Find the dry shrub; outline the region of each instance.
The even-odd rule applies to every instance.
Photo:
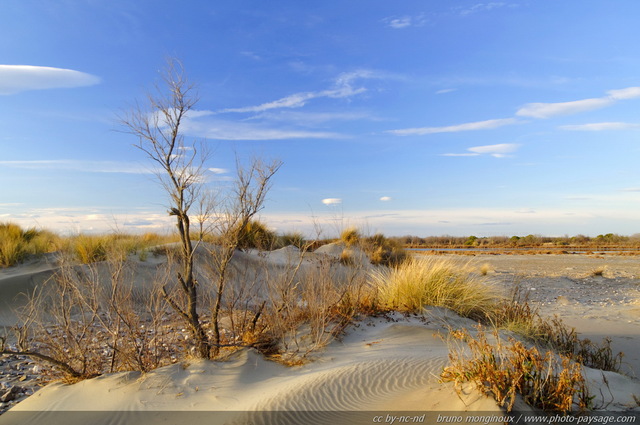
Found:
[[[575,329],[567,326],[561,319],[556,316],[552,318],[545,318],[540,315],[538,308],[533,307],[529,301],[529,293],[522,290],[519,285],[515,285],[511,299],[502,301],[497,307],[487,315],[486,320],[497,328],[511,331],[526,338],[536,344],[542,344],[586,366],[603,370],[619,372],[622,363],[623,353],[614,354],[611,348],[611,339],[605,338],[600,345],[587,339],[580,339]]]
[[[408,258],[408,254],[396,240],[390,239],[379,233],[373,236],[368,238],[362,243],[364,251],[368,254],[371,263],[375,265],[394,266],[399,265]]]
[[[126,370],[148,371],[169,362],[170,354],[176,333],[163,324],[166,306],[158,293],[141,293],[134,287],[133,278],[135,272],[127,262],[115,260],[100,264],[74,265],[67,261],[63,263],[58,272],[31,296],[21,313],[21,324],[16,329],[17,343],[12,347],[5,345],[0,354],[29,356],[53,368],[53,376],[62,376],[68,383],[105,373]]]
[[[264,333],[270,340],[278,343],[277,353],[280,360],[289,363],[295,359],[303,358],[311,352],[326,345],[348,325],[367,302],[365,274],[360,268],[345,267],[326,259],[301,268],[301,263],[271,277],[267,282],[269,298],[265,309],[264,322]]]
[[[590,409],[593,398],[590,394],[582,373],[582,366],[566,356],[558,356],[551,351],[542,353],[535,347],[528,348],[521,342],[511,339],[505,345],[496,330],[493,334],[496,343],[491,344],[480,327],[475,338],[466,330],[451,332],[452,338],[465,343],[470,351],[470,355],[459,345],[452,349],[449,356],[451,364],[441,373],[441,380],[445,382],[455,382],[457,389],[463,382],[472,382],[484,394],[493,396],[499,405],[511,411],[519,394],[527,404],[540,409],[566,413],[571,411],[575,405],[581,410]]]
[[[498,291],[483,278],[473,274],[470,265],[460,265],[450,260],[429,258],[413,258],[393,268],[375,270],[370,275],[371,284],[376,290],[380,305],[390,310],[417,312],[425,306],[439,306],[449,308],[465,317],[482,318],[486,317],[486,312],[494,310],[499,299]]]
[[[488,263],[484,263],[480,268],[480,274],[484,276],[485,276],[491,271],[491,267]]]

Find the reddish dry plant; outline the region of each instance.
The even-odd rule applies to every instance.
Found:
[[[465,355],[465,350],[459,344],[456,350],[451,350],[449,357],[451,365],[445,368],[441,375],[441,382],[455,382],[457,390],[463,382],[472,382],[484,394],[493,396],[499,405],[511,411],[518,395],[528,404],[539,409],[566,413],[571,411],[575,404],[579,410],[589,410],[593,398],[589,394],[582,372],[582,366],[566,356],[558,356],[550,350],[542,354],[536,347],[527,347],[521,342],[509,338],[509,344],[505,345],[496,330],[493,334],[496,343],[490,343],[484,332],[480,327],[475,338],[466,330],[452,332],[452,338],[467,344],[471,355]]]

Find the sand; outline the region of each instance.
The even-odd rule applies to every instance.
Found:
[[[407,317],[397,314],[385,317],[367,318],[350,326],[343,337],[311,355],[307,364],[291,367],[266,360],[254,350],[246,349],[234,353],[225,361],[193,360],[164,367],[146,374],[131,372],[111,374],[71,385],[52,383],[14,406],[0,417],[0,424],[24,423],[29,420],[39,423],[135,423],[141,425],[173,420],[191,424],[236,423],[363,423],[388,422],[404,413],[416,414],[406,420],[428,415],[421,423],[431,423],[437,414],[503,414],[494,401],[467,387],[461,394],[450,384],[439,383],[438,376],[447,363],[448,347],[444,338],[449,327],[472,329],[475,323],[444,309],[428,308],[423,315]],[[613,338],[613,347],[626,352],[623,374],[586,369],[585,373],[596,397],[595,403],[608,412],[634,409],[636,416],[640,411],[635,396],[640,398],[640,359],[636,349],[640,346],[639,263],[632,257],[595,258],[582,255],[494,256],[473,257],[473,266],[490,265],[489,278],[508,289],[517,283],[531,290],[531,299],[545,315],[557,314],[584,336],[596,339],[605,335]],[[4,295],[19,282],[28,282],[31,274],[50,273],[52,266],[28,264],[0,272],[0,292]],[[246,266],[254,261],[267,261],[275,267],[285,266],[297,254],[292,247],[268,254],[243,253],[236,259]],[[601,265],[607,265],[603,276],[593,276],[591,272]],[[314,256],[334,255],[330,247]]]

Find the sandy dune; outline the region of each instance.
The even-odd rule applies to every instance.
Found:
[[[461,399],[451,385],[438,384],[438,377],[446,362],[448,350],[446,344],[436,333],[444,330],[439,320],[426,321],[419,318],[405,318],[397,315],[387,318],[370,318],[354,327],[342,341],[335,341],[316,355],[313,361],[301,366],[289,367],[268,361],[252,350],[244,350],[234,354],[225,362],[197,360],[165,367],[144,375],[132,372],[109,375],[71,385],[56,383],[49,385],[15,407],[0,418],[9,421],[12,413],[17,420],[27,417],[17,412],[72,411],[225,411],[230,413],[218,417],[227,421],[234,416],[241,423],[256,415],[248,412],[293,411],[316,412],[318,423],[328,423],[321,413],[358,411],[369,412],[417,411],[486,411],[500,412],[493,401],[473,392]],[[346,415],[344,423],[352,423],[353,418]],[[44,414],[39,414],[38,419],[49,421]],[[145,416],[151,424],[157,417]],[[216,423],[214,414],[206,423]]]
[[[316,423],[320,424],[359,423],[390,422],[394,413],[411,412],[417,420],[425,413],[424,424],[440,413],[503,414],[493,401],[468,388],[460,395],[451,384],[438,383],[439,374],[447,363],[448,347],[442,337],[450,327],[472,329],[475,323],[444,309],[429,308],[422,317],[407,317],[397,314],[386,317],[368,318],[349,327],[343,338],[310,355],[309,363],[291,368],[266,360],[253,350],[240,350],[221,362],[193,360],[161,368],[147,374],[131,372],[106,375],[72,385],[52,383],[0,416],[0,424],[47,423],[73,424],[90,423],[119,424],[198,423]],[[507,289],[516,282],[531,290],[531,296],[545,314],[558,314],[585,336],[611,336],[615,348],[627,352],[625,368],[628,376],[591,370],[585,371],[596,398],[595,403],[609,411],[640,410],[634,396],[640,397],[640,381],[634,378],[640,368],[637,348],[640,344],[638,333],[640,326],[638,283],[640,268],[628,258],[607,259],[605,276],[593,276],[590,272],[603,261],[583,256],[484,256],[473,260],[477,266],[487,263],[491,265],[490,277]],[[53,265],[31,265],[0,271],[0,290],[4,298],[21,285],[31,284],[51,273]],[[270,254],[240,253],[235,260],[244,268],[254,263],[266,262],[273,268],[286,267],[298,253],[288,248]],[[329,247],[314,256],[335,255]],[[159,263],[149,262],[149,272]],[[311,255],[305,262],[314,263]]]

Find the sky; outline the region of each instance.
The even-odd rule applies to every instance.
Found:
[[[117,119],[154,87],[168,58],[179,58],[200,99],[182,129],[186,138],[204,142],[213,153],[206,163],[208,186],[222,191],[234,177],[236,157],[245,162],[256,157],[283,161],[259,218],[278,232],[300,231],[310,236],[319,227],[327,238],[348,227],[394,235],[474,235],[478,236],[634,234],[640,232],[640,34],[640,3],[635,0],[598,1],[572,0],[439,1],[413,0],[236,1],[106,0],[3,0],[0,22],[0,220],[67,233],[119,230],[131,232],[168,231],[173,223],[167,215],[168,198],[154,177],[152,165]]]

